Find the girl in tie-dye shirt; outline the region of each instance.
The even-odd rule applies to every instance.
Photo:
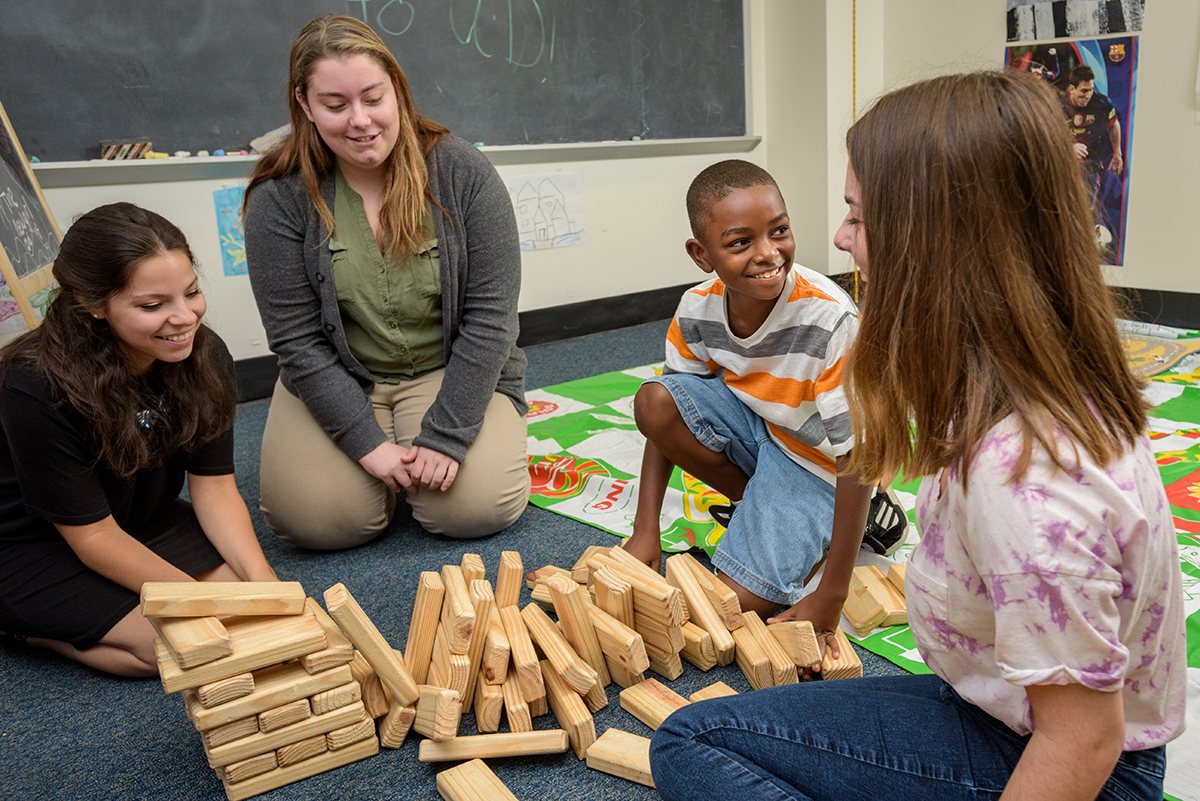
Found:
[[[884,677],[786,686],[687,706],[668,718],[652,738],[651,765],[656,784],[666,799],[893,798],[1162,799],[1166,744],[1184,730],[1186,665],[1181,584],[1173,524],[1149,440],[1140,383],[1129,372],[1115,326],[1115,307],[1099,266],[1085,190],[1051,89],[1024,73],[984,72],[931,79],[884,96],[848,133],[847,215],[833,242],[852,255],[866,279],[860,330],[848,366],[847,385],[857,444],[849,467],[868,481],[889,481],[897,475],[924,476],[916,510],[922,541],[910,558],[905,589],[913,638],[934,675]]]

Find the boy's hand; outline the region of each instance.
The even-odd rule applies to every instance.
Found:
[[[647,526],[639,525],[639,521],[635,519],[634,532],[631,537],[621,543],[621,547],[651,568],[657,573],[660,569],[662,553],[661,548],[661,533],[656,526]]]
[[[836,638],[836,631],[839,627],[841,615],[841,604],[829,602],[822,598],[819,591],[804,598],[796,604],[766,621],[767,624],[782,622],[807,620],[812,623],[820,654],[823,661],[827,647],[835,660],[841,657]],[[798,669],[802,680],[816,678],[821,668],[821,660],[812,665]]]

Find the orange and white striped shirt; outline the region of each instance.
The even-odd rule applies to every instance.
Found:
[[[732,392],[764,420],[771,437],[791,459],[832,484],[836,482],[836,458],[850,451],[854,443],[842,380],[846,357],[860,325],[857,308],[846,293],[827,277],[794,263],[774,308],[759,329],[747,339],[735,336],[728,325],[723,282],[715,277],[687,291],[681,299],[667,336],[665,374],[681,373],[722,378]]]

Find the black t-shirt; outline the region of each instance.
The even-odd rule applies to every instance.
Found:
[[[1113,123],[1117,121],[1117,113],[1108,98],[1099,92],[1094,92],[1086,105],[1081,108],[1075,108],[1066,96],[1062,97],[1061,103],[1072,134],[1076,142],[1084,144],[1089,151],[1086,160],[1105,162],[1111,161],[1112,147],[1108,132]]]
[[[137,539],[164,506],[180,495],[186,472],[198,475],[226,475],[234,472],[232,427],[191,454],[182,451],[169,454],[161,463],[123,479],[96,463],[98,449],[89,433],[89,425],[74,407],[55,403],[53,389],[45,377],[31,368],[10,366],[0,386],[0,543],[60,536],[52,524],[85,525],[99,521],[111,514],[122,529]],[[232,373],[232,360],[224,344],[215,335],[210,338],[219,357]]]

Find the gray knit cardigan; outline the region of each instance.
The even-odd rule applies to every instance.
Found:
[[[414,441],[462,461],[479,432],[490,398],[496,390],[508,396],[522,416],[527,410],[524,395],[525,354],[516,346],[521,266],[517,228],[507,189],[486,157],[463,139],[447,134],[436,145],[427,161],[431,193],[450,218],[434,207],[433,218],[441,267],[445,371],[442,389],[423,419],[421,432]],[[245,232],[248,274],[271,350],[278,355],[283,387],[302,400],[318,423],[347,455],[356,461],[386,440],[366,394],[375,385],[371,376],[348,349],[336,295],[326,228],[310,199],[299,173],[264,182],[254,189],[247,206]],[[329,207],[333,208],[335,185],[333,172],[322,177],[321,190]]]

